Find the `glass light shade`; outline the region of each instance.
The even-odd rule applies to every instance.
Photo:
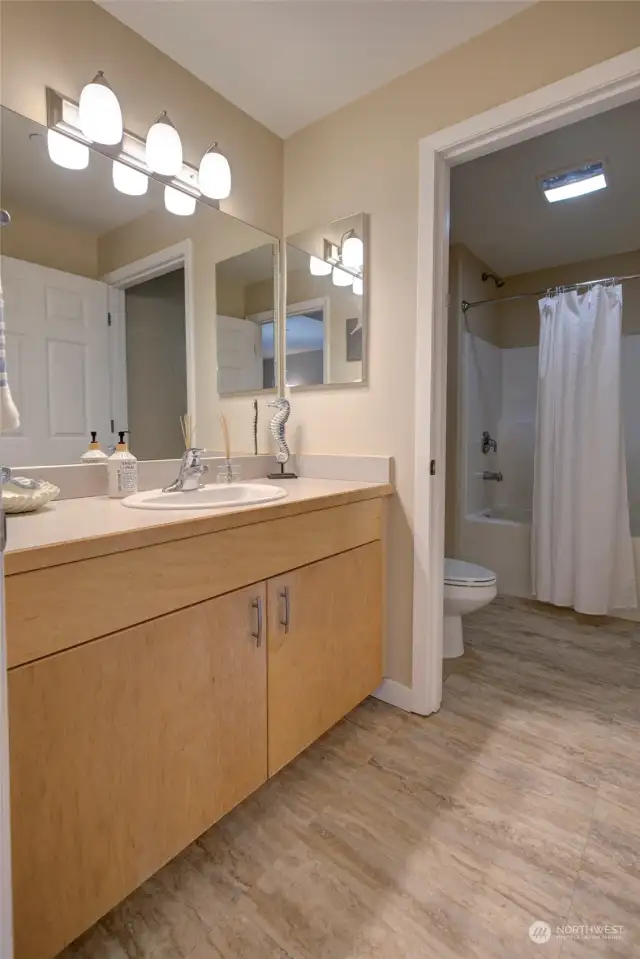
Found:
[[[362,239],[355,235],[351,235],[346,238],[342,245],[341,259],[344,266],[354,270],[360,270],[364,262],[364,247]]]
[[[143,172],[135,169],[114,159],[112,169],[113,186],[121,193],[134,196],[144,195],[147,191],[148,187],[148,176]]]
[[[112,145],[120,143],[123,135],[123,119],[120,104],[115,94],[105,79],[103,74],[100,70],[95,78],[83,88],[80,96],[78,117],[81,130],[87,139],[101,144]]]
[[[165,112],[159,117],[150,128],[146,140],[146,162],[149,170],[164,176],[177,176],[181,169],[183,160],[183,152],[180,136]]]
[[[198,182],[199,188],[204,196],[217,200],[226,199],[231,193],[231,171],[229,163],[225,156],[218,149],[215,143],[203,156],[199,167]]]
[[[318,276],[324,276],[328,275],[332,272],[332,268],[331,264],[322,259],[312,255],[310,256],[309,267],[311,275]]]
[[[196,198],[179,190],[167,185],[164,194],[164,201],[166,209],[173,214],[181,216],[188,216],[194,213],[196,206]]]
[[[354,277],[349,273],[336,267],[334,267],[332,271],[332,281],[335,286],[340,287],[346,287],[352,284]]]
[[[47,129],[47,146],[50,159],[59,166],[69,169],[76,170],[84,169],[88,166],[90,153],[89,147],[53,129]]]
[[[363,279],[359,277],[355,277],[353,280],[353,293],[358,296],[363,296]]]

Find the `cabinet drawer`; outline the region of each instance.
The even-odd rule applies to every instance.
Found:
[[[250,584],[380,538],[383,504],[379,498],[274,520],[9,576],[6,581],[8,664],[10,668]]]

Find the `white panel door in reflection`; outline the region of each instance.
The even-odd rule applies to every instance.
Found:
[[[88,444],[90,431],[96,430],[104,449],[112,440],[107,287],[105,283],[4,256],[0,258],[5,304],[8,372],[14,398],[21,415],[21,428],[2,439],[2,460],[4,465],[21,466],[78,462]]]

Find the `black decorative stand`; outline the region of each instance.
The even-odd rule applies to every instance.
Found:
[[[285,464],[280,463],[280,472],[269,473],[267,478],[276,480],[289,479],[294,479],[298,478],[297,474],[290,472],[285,472],[284,468]]]

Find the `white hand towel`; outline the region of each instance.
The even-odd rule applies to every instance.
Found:
[[[19,413],[12,398],[7,376],[6,361],[6,342],[4,316],[4,304],[1,284],[0,287],[0,433],[8,432],[17,429],[20,423]]]

